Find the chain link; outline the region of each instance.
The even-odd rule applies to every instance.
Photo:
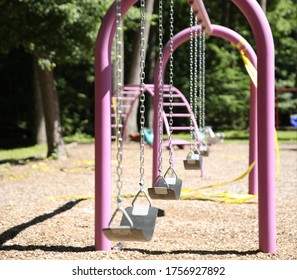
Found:
[[[194,114],[193,107],[193,82],[194,84],[193,77],[193,71],[194,67],[193,56],[193,33],[193,10],[191,5],[190,8],[190,68],[190,107],[193,114]],[[191,141],[190,139],[191,145],[191,150],[193,149],[194,141],[194,125],[192,117],[190,117],[190,121],[191,137]]]
[[[172,135],[173,129],[172,131],[173,121],[173,72],[174,68],[173,63],[173,52],[174,48],[173,47],[174,42],[173,42],[174,22],[174,1],[172,0],[170,2],[170,46],[169,75],[169,92],[170,96],[169,99],[169,130],[170,130],[169,135],[169,164],[172,169],[173,167],[173,150]]]
[[[145,185],[144,176],[144,149],[145,145],[144,138],[145,113],[145,86],[144,82],[145,76],[145,38],[144,34],[145,30],[145,0],[141,0],[140,3],[140,181],[139,183],[140,187],[140,191],[144,192],[144,183]]]
[[[198,117],[197,110],[197,103],[198,85],[198,67],[197,63],[198,57],[198,33],[197,28],[195,28],[194,41],[194,106],[193,104],[195,121],[197,122],[197,115]],[[197,144],[198,139],[198,135],[196,135],[196,131],[194,130],[193,129],[195,146],[196,147],[198,143]],[[197,27],[197,19],[195,16],[194,21],[194,26]]]
[[[202,31],[202,130],[204,130],[205,126],[205,33],[203,29]]]
[[[116,132],[117,154],[117,187],[118,193],[117,198],[118,208],[120,207],[123,199],[122,196],[122,178],[121,180],[122,174],[122,146],[123,142],[122,135],[122,127],[123,129],[122,120],[122,67],[121,63],[122,59],[122,55],[121,51],[122,49],[121,34],[122,26],[121,4],[121,0],[116,0],[116,32],[115,36],[116,42],[115,50],[116,58],[115,62],[116,72],[116,97],[117,101],[116,112]]]
[[[202,103],[203,81],[203,77],[202,64],[203,66],[202,59],[202,25],[200,25],[199,32],[198,31],[199,41],[199,130],[202,131]]]
[[[201,24],[199,31],[199,130],[203,133],[205,126],[205,33]]]

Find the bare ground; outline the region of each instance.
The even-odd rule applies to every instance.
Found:
[[[266,254],[258,251],[258,204],[256,199],[239,204],[230,204],[199,200],[153,201],[153,205],[165,210],[166,216],[158,219],[152,242],[129,242],[123,244],[123,249],[104,252],[94,250],[94,168],[94,144],[68,146],[69,158],[65,160],[54,161],[46,160],[33,160],[19,164],[1,163],[0,168],[0,259],[85,259],[189,259],[223,259],[282,260],[297,259],[297,144],[280,144],[280,169],[277,181],[277,254]],[[211,147],[211,154],[204,162],[204,177],[200,178],[200,172],[184,170],[182,160],[187,155],[187,150],[175,150],[176,170],[183,183],[183,188],[198,187],[232,180],[245,171],[248,166],[248,144],[220,143]],[[139,183],[139,147],[137,143],[128,143],[124,149],[123,193],[136,194]],[[242,179],[215,189],[204,190],[209,193],[223,191],[240,194],[248,192],[248,176]],[[145,147],[145,169],[146,187],[151,187],[152,151],[151,147]],[[168,165],[168,153],[165,149],[163,163],[164,170]],[[131,202],[131,198],[127,198],[123,201],[128,207]],[[117,161],[113,160],[112,165],[115,167]],[[113,199],[113,211],[115,208],[115,199]],[[116,179],[115,173],[112,180]]]

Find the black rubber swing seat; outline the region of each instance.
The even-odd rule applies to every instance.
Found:
[[[182,186],[182,180],[178,178],[174,170],[170,167],[165,174],[164,177],[160,175],[158,176],[153,185],[153,187],[148,189],[149,196],[153,199],[168,200],[177,200],[180,198]],[[172,171],[175,176],[173,177],[166,178],[166,176],[169,170],[173,170]]]

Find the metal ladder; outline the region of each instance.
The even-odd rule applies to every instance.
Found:
[[[123,110],[124,108],[123,117],[123,136],[125,139],[125,130],[126,124],[128,120],[133,106],[136,101],[139,97],[140,93],[139,85],[135,84],[125,85],[122,91]],[[199,135],[198,127],[193,113],[187,100],[183,94],[176,88],[172,86],[173,92],[173,96],[174,100],[172,106],[175,107],[183,108],[184,113],[173,113],[173,123],[177,123],[177,119],[184,118],[192,118],[196,135]],[[164,101],[163,104],[163,116],[164,124],[167,135],[169,135],[169,129],[168,116],[169,118],[168,108],[170,104],[168,100],[169,96],[169,85],[164,85],[163,92]],[[116,127],[116,123],[115,104],[111,104],[112,112],[111,117],[112,139],[116,138],[114,134],[114,128]],[[190,131],[193,129],[189,126],[189,122],[187,119],[186,123],[188,124],[176,125],[172,127],[173,132],[182,131]],[[188,145],[191,143],[184,140],[173,138],[173,145]],[[145,84],[145,91],[151,94],[154,98],[154,84]],[[165,146],[168,144],[165,140],[164,145]]]

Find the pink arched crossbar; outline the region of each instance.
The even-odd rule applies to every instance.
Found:
[[[252,170],[249,175],[249,194],[258,194],[258,183],[257,146],[257,123],[256,101],[257,103],[256,95],[257,89],[251,81],[250,86],[250,113],[249,117],[250,121],[249,134],[250,134],[249,149],[249,164],[256,162]],[[209,27],[212,32],[210,35],[222,38],[232,43],[245,53],[256,69],[257,67],[257,58],[255,53],[251,46],[244,38],[234,31],[222,26],[214,25],[210,25]],[[190,39],[191,29],[188,28],[178,33],[173,37],[174,45],[174,51],[184,43]],[[159,135],[155,136],[153,159],[153,178],[158,177],[158,168],[156,162],[158,162],[159,140]],[[168,41],[163,50],[163,73],[165,73],[165,69],[170,55],[170,44]],[[158,99],[154,99],[154,113],[155,111],[154,119],[156,120],[154,123],[155,127],[154,128],[155,132],[159,126],[157,111],[159,107]],[[155,78],[154,82],[156,88],[158,86],[159,68],[160,66],[156,65],[154,76]],[[193,27],[193,34],[199,34],[199,32],[195,32],[196,29],[199,30],[201,26]]]
[[[254,142],[258,167],[258,179],[259,219],[259,250],[266,253],[274,253],[276,249],[276,221],[275,198],[275,161],[274,138],[275,121],[274,114],[274,44],[271,29],[263,11],[257,2],[253,0],[232,0],[245,15],[252,29],[256,43],[258,64],[258,92],[250,110],[254,110],[255,126],[254,136],[258,140]],[[111,215],[111,113],[111,91],[112,85],[111,78],[112,74],[111,63],[111,50],[115,29],[115,5],[112,5],[105,17],[101,25],[96,42],[95,57],[95,250],[111,250],[111,242],[104,236],[102,229],[108,226]],[[202,19],[204,26],[208,31],[208,35],[213,35],[209,20],[203,4],[202,0],[190,0],[190,4],[199,15],[203,15]],[[129,8],[135,4],[138,0],[122,0],[122,16],[126,13]],[[220,31],[223,38],[232,36],[228,28]]]

